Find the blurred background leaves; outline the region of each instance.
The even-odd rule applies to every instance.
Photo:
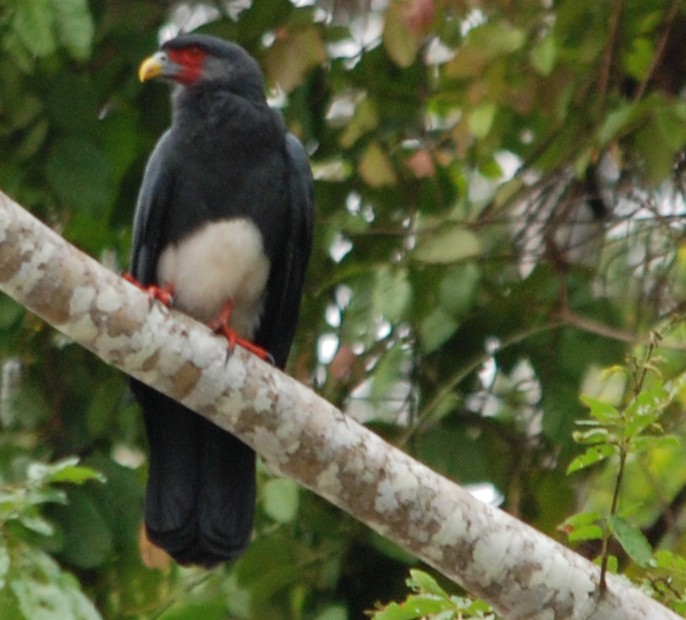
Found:
[[[572,438],[575,420],[586,416],[580,393],[622,403],[628,386],[609,386],[600,371],[642,348],[650,330],[672,325],[661,352],[667,377],[684,371],[683,330],[678,322],[686,288],[683,251],[686,124],[686,11],[677,0],[562,0],[556,3],[488,0],[260,0],[162,2],[142,0],[5,0],[0,9],[0,188],[115,271],[126,269],[132,214],[145,160],[169,120],[167,87],[137,84],[136,67],[166,37],[195,28],[239,42],[255,55],[266,72],[270,98],[309,150],[316,178],[317,232],[298,336],[291,359],[290,372],[395,444],[552,536],[568,515],[603,504],[610,486],[601,469],[567,478],[564,471],[577,453]],[[24,491],[17,504],[0,502],[0,616],[10,618],[72,617],[137,618],[249,618],[335,620],[359,618],[378,601],[402,598],[410,557],[311,494],[262,470],[255,541],[243,559],[210,574],[178,568],[149,551],[139,537],[145,468],[145,446],[140,419],[123,376],[99,363],[4,297],[0,299],[0,492]],[[686,471],[682,448],[664,446],[629,463],[626,485],[642,504],[641,523],[651,542],[682,552]],[[55,463],[74,454],[106,481],[45,480],[38,500],[31,493],[30,464]],[[683,397],[678,397],[662,421],[677,436],[683,435]],[[651,527],[667,515],[670,526],[650,540]]]

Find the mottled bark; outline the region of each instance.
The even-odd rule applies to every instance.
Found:
[[[151,309],[147,295],[71,246],[0,192],[0,288],[66,335],[114,366],[172,396],[248,442],[275,470],[298,481],[425,561],[476,596],[486,599],[506,618],[660,619],[678,617],[620,579],[611,576],[606,593],[598,591],[598,568],[561,545],[501,511],[481,503],[463,489],[401,452],[352,420],[304,386],[239,348],[227,362],[225,343],[204,326],[155,302]]]

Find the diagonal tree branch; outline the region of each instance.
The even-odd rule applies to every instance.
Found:
[[[572,551],[499,510],[479,502],[459,486],[433,472],[344,415],[306,387],[239,348],[225,364],[225,344],[205,326],[155,303],[151,310],[145,294],[69,244],[0,192],[0,289],[108,363],[174,397],[251,445],[273,468],[309,488],[417,556],[472,593],[488,601],[506,618],[663,619],[678,617],[619,578],[610,576],[606,592],[598,589],[599,571],[594,565]]]

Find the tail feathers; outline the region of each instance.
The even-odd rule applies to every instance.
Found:
[[[255,456],[252,450],[235,437],[172,400],[140,384],[134,384],[134,392],[143,406],[150,451],[149,475],[146,496],[145,519],[148,536],[152,542],[166,551],[179,563],[211,566],[238,557],[248,545],[252,531],[255,500]]]

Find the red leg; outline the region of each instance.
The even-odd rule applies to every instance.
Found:
[[[151,306],[155,298],[166,306],[171,306],[173,302],[174,288],[171,283],[161,287],[155,285],[145,286],[139,282],[129,273],[125,273],[121,276],[129,282],[143,291],[147,294],[151,304]]]
[[[221,334],[227,339],[229,352],[232,352],[236,345],[240,346],[261,359],[268,362],[273,363],[272,357],[269,352],[249,341],[238,336],[230,324],[233,307],[233,301],[229,300],[223,307],[216,319],[209,324],[210,328],[217,333]]]

